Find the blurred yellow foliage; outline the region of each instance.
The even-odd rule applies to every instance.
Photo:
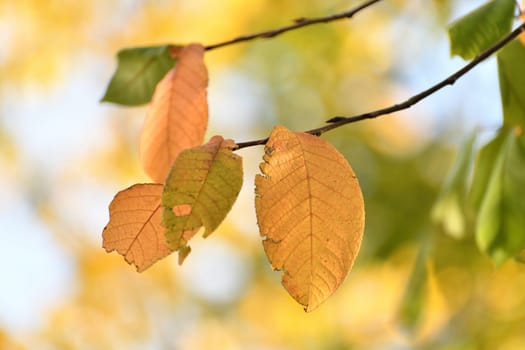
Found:
[[[1,71],[4,82],[32,82],[45,83],[56,77],[62,67],[70,65],[70,60],[75,56],[71,55],[83,49],[89,34],[88,29],[93,20],[94,6],[97,2],[53,0],[44,2],[36,0],[26,0],[22,1],[10,1],[1,5],[0,15],[8,30],[6,55],[3,59]]]

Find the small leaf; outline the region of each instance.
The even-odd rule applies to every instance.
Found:
[[[504,120],[504,124],[511,127],[518,125],[525,126],[525,65],[522,63],[525,62],[525,47],[520,41],[512,41],[498,53],[498,68],[500,88]]]
[[[510,32],[514,15],[515,0],[493,0],[480,7],[455,21],[450,25],[448,31],[452,55],[459,55],[464,59],[468,60],[473,58],[494,44],[506,34]]]
[[[166,229],[166,238],[171,249],[179,251],[179,264],[190,252],[187,242],[203,225],[205,228],[204,237],[208,236],[218,227],[232,207],[242,186],[243,176],[242,159],[231,151],[236,147],[232,140],[224,140],[221,136],[214,136],[207,144],[189,149],[183,151],[175,161],[166,182],[162,198],[162,204],[165,208],[163,214],[163,222]]]
[[[117,56],[118,62],[117,69],[113,76],[101,101],[106,102],[112,102],[124,105],[133,106],[139,105],[147,103],[151,100],[154,90],[157,84],[174,65],[176,61],[171,54],[172,47],[168,45],[162,46],[130,48],[120,50]]]
[[[503,129],[500,132],[497,137],[482,150],[488,153],[498,153],[492,168],[486,190],[479,209],[476,231],[476,241],[481,250],[489,254],[496,263],[500,264],[510,257],[518,255],[525,247],[525,202],[522,195],[525,184],[525,140],[520,129]]]
[[[165,240],[165,230],[161,223],[162,213],[160,202],[163,188],[162,184],[136,184],[118,193],[109,206],[110,216],[110,221],[103,231],[103,246],[108,253],[115,250],[124,257],[127,262],[136,266],[138,272],[142,272],[157,261],[172,253]]]
[[[256,206],[257,217],[265,251],[273,268],[283,270],[282,279],[283,285],[294,299],[303,306],[307,312],[315,309],[337,289],[351,269],[360,247],[364,226],[364,206],[362,194],[356,176],[345,158],[331,145],[323,139],[304,133],[293,133],[281,126],[275,126],[265,147],[264,163],[260,164],[263,175],[257,175],[255,180]]]
[[[181,49],[178,55],[179,59],[176,67],[169,71],[156,88],[152,101],[142,132],[140,142],[140,154],[142,165],[145,171],[155,182],[164,183],[166,177],[172,164],[182,150],[201,144],[206,130],[208,118],[208,107],[206,97],[206,91],[208,80],[207,69],[203,62],[204,48],[199,44],[191,44]]]
[[[475,139],[475,134],[473,133],[464,144],[459,152],[455,162],[451,168],[444,185],[438,198],[432,209],[432,217],[433,221],[441,224],[445,232],[451,236],[458,239],[464,237],[466,224],[465,217],[466,189],[467,179],[472,160],[473,147]]]

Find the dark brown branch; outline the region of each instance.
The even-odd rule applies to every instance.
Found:
[[[248,41],[259,38],[272,38],[283,33],[303,27],[320,23],[326,23],[346,18],[352,18],[354,15],[381,0],[369,0],[364,3],[352,9],[342,13],[316,18],[302,18],[296,19],[294,24],[271,30],[248,35],[242,36],[223,42],[206,46],[204,47],[207,51],[241,42]]]
[[[327,120],[328,125],[310,130],[304,132],[318,136],[333,129],[343,126],[343,125],[394,113],[402,110],[407,109],[446,86],[452,85],[460,78],[480,63],[502,48],[507,44],[516,38],[520,34],[525,31],[525,23],[523,23],[495,44],[477,56],[466,65],[445,79],[440,82],[400,103],[384,108],[358,115],[348,117],[342,116],[337,116]],[[263,139],[237,143],[237,149],[258,145],[263,145],[267,142],[268,138]]]

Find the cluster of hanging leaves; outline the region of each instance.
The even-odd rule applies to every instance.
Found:
[[[243,184],[242,158],[234,152],[238,146],[231,140],[226,140],[221,136],[213,136],[207,144],[202,144],[208,121],[207,90],[208,77],[203,58],[205,50],[201,44],[190,44],[186,46],[169,46],[124,49],[118,55],[118,67],[102,100],[131,106],[151,102],[140,139],[140,157],[144,171],[155,183],[136,184],[118,193],[110,204],[110,221],[103,231],[103,246],[107,252],[116,251],[140,272],[173,252],[178,252],[180,265],[191,251],[188,241],[202,229],[204,238],[214,232],[233,206]],[[337,289],[351,269],[360,247],[364,226],[364,202],[357,179],[347,160],[332,146],[318,137],[304,133],[292,132],[281,126],[275,126],[265,147],[264,161],[261,165],[261,174],[256,177],[255,205],[263,246],[273,269],[282,270],[282,283],[291,296],[308,311],[315,309]]]
[[[478,247],[499,264],[512,257],[522,261],[525,251],[525,202],[521,196],[525,187],[525,136],[523,132],[525,125],[525,45],[523,40],[515,40],[498,52],[497,59],[503,115],[502,126],[490,141],[480,149],[474,161],[472,181],[468,182],[470,165],[473,162],[475,135],[470,137],[459,155],[433,211],[433,218],[444,225],[445,231],[458,239],[466,234],[465,223],[469,218],[469,213],[473,213],[475,224],[475,236]],[[471,59],[492,45],[510,32],[515,15],[516,2],[512,0],[492,0],[450,24],[449,33],[452,54],[458,55],[465,59]]]
[[[198,43],[184,46],[169,45],[121,50],[118,55],[118,67],[102,100],[130,106],[151,103],[140,139],[140,157],[144,170],[155,183],[134,185],[118,193],[110,204],[110,220],[103,232],[103,247],[109,252],[115,250],[140,272],[173,252],[178,252],[180,265],[190,252],[189,240],[202,229],[205,238],[215,231],[233,206],[243,183],[242,158],[234,152],[238,145],[217,135],[202,145],[209,117],[206,93],[208,80],[204,57],[205,48]],[[359,251],[364,227],[364,204],[357,178],[345,158],[331,145],[318,137],[275,126],[265,146],[261,172],[255,179],[255,207],[264,250],[273,269],[282,271],[282,284],[292,297],[308,311],[315,309],[339,287],[350,270]],[[525,187],[525,67],[525,41],[523,37],[512,42],[499,51],[497,59],[504,121],[493,139],[481,148],[474,160],[476,135],[470,136],[458,156],[432,212],[433,219],[455,238],[463,238],[468,232],[469,222],[474,216],[476,241],[480,249],[499,264],[510,258],[525,261],[525,204],[520,195]],[[449,29],[451,53],[469,60],[493,45],[512,30],[516,0],[492,0],[452,23]],[[416,271],[414,281],[422,281],[422,273]],[[412,318],[413,310],[406,310],[407,320]]]

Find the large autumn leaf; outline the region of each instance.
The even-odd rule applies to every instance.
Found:
[[[191,44],[181,49],[177,55],[178,59],[177,65],[169,71],[156,87],[140,138],[140,158],[145,171],[156,183],[164,183],[172,163],[183,149],[193,147],[201,144],[206,130],[208,117],[208,109],[206,97],[208,78],[207,70],[203,61],[204,49],[201,44]]]
[[[166,228],[166,238],[171,249],[179,251],[179,262],[180,264],[189,253],[191,248],[186,244],[201,227],[205,227],[204,238],[212,233],[224,219],[235,201],[242,186],[243,177],[242,158],[231,151],[236,147],[232,140],[225,140],[220,136],[214,136],[207,144],[183,151],[175,161],[167,179],[162,197],[162,205],[164,206],[163,223]]]
[[[263,175],[256,175],[255,203],[258,221],[265,251],[274,269],[283,270],[282,283],[294,299],[310,311],[316,308],[338,288],[351,268],[360,247],[364,226],[364,202],[358,181],[351,167],[346,160],[333,146],[323,139],[304,133],[294,133],[281,126],[277,126],[273,130],[265,148],[264,162],[260,164]]]
[[[160,259],[170,254],[170,250],[165,240],[165,230],[162,224],[162,212],[160,204],[163,188],[162,184],[136,184],[118,193],[109,206],[110,216],[110,221],[103,231],[103,246],[107,252],[116,251],[123,256],[127,262],[136,266],[137,271],[141,272]]]

